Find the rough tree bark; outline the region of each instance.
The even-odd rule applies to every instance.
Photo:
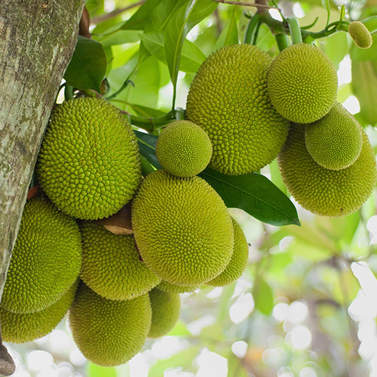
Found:
[[[16,238],[29,184],[45,128],[63,75],[73,53],[77,39],[78,27],[83,7],[84,0],[0,0],[0,298],[2,293],[13,246]]]

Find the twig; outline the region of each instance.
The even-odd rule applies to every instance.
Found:
[[[275,7],[271,7],[267,5],[254,3],[250,3],[240,2],[225,0],[212,0],[212,1],[220,3],[235,5],[242,6],[246,6],[258,8],[265,9],[272,9]]]
[[[106,14],[99,16],[95,17],[91,20],[91,24],[97,25],[99,23],[106,20],[113,18],[122,13],[135,7],[142,5],[146,0],[143,0],[123,8],[116,9]]]

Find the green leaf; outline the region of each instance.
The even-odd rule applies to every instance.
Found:
[[[180,8],[172,17],[167,26],[165,34],[165,50],[166,58],[173,85],[175,95],[180,62],[181,58],[181,52],[184,41],[187,35],[192,28],[216,9],[217,4],[211,0],[190,0],[187,5]],[[173,102],[175,104],[175,96]]]
[[[203,178],[217,191],[224,201],[227,207],[244,209],[243,210],[259,220],[266,223],[278,226],[293,224],[299,225],[300,224],[295,206],[284,193],[279,190],[273,183],[264,176],[257,173],[253,173],[239,176],[230,176],[222,174],[207,168],[199,175]]]
[[[225,46],[239,43],[238,34],[237,20],[239,19],[240,11],[241,10],[239,6],[234,6],[230,9],[231,13],[230,18],[227,22],[217,41],[215,46],[215,50]]]
[[[85,6],[89,12],[90,18],[92,18],[97,15],[102,14],[104,11],[104,0],[86,0],[85,2]]]
[[[156,145],[158,137],[154,135],[149,134],[138,131],[134,131],[136,135],[138,142],[141,155],[145,157],[154,167],[158,169],[162,169],[162,167],[159,162],[156,155]]]
[[[377,107],[374,100],[377,98],[377,61],[353,61],[352,66],[352,88],[359,101],[362,115],[366,122],[373,126],[377,123]]]
[[[266,283],[264,279],[260,278],[254,283],[256,284],[253,290],[253,294],[254,298],[255,306],[260,312],[266,315],[270,314],[273,308],[273,299],[274,299],[272,290],[270,286]]]
[[[81,90],[92,89],[100,93],[101,93],[100,85],[106,73],[107,63],[106,55],[102,45],[94,40],[79,36],[74,53],[65,73],[64,78],[69,85]]]
[[[92,363],[88,363],[88,377],[116,377],[117,375],[115,368],[111,367],[112,368],[99,366],[97,365]]]
[[[376,61],[377,59],[377,33],[373,33],[372,35],[373,43],[371,47],[367,49],[362,49],[356,46],[355,43],[352,43],[350,54],[351,58],[353,62],[360,61]]]
[[[340,63],[348,52],[347,33],[342,32],[338,32],[325,38],[323,42],[320,44],[326,55],[331,59],[337,70]]]
[[[268,27],[264,24],[263,23],[260,27],[258,34],[257,42],[256,46],[265,51],[269,51],[272,47],[275,47],[275,38]]]
[[[153,10],[153,16],[148,24],[145,29],[145,31],[156,31],[156,32],[165,30],[171,18],[174,14],[179,9],[189,1],[187,0],[164,0]]]
[[[105,47],[111,46],[114,45],[119,45],[127,43],[133,43],[138,42],[140,38],[139,35],[140,31],[134,30],[118,30],[116,31],[111,33],[103,34],[104,35],[98,37],[97,40]],[[119,26],[115,25],[114,28],[119,28]]]
[[[162,0],[147,0],[131,17],[130,19],[123,23],[119,30],[143,30],[149,20],[154,13],[154,10],[161,1]]]
[[[149,117],[156,118],[164,116],[167,113],[162,111],[147,107],[135,104],[128,103],[128,106],[130,106],[138,116],[145,117]]]
[[[181,71],[191,73],[196,73],[200,66],[206,58],[204,54],[196,45],[189,41],[185,40],[182,50],[180,69]],[[163,63],[167,64],[166,59],[164,45],[164,32],[152,32],[140,35],[144,45],[150,54],[154,56]]]

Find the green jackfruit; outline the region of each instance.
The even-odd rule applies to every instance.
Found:
[[[247,264],[249,252],[249,248],[244,234],[242,230],[235,220],[232,218],[233,227],[234,231],[234,248],[232,257],[229,264],[223,272],[214,279],[206,283],[207,285],[216,286],[223,286],[228,285],[232,283],[237,280],[241,276],[245,269]]]
[[[232,222],[227,209],[220,197],[212,187],[199,177],[183,178],[178,178],[162,170],[158,170],[148,175],[142,183],[138,192],[132,203],[132,225],[137,246],[141,256],[147,267],[162,279],[172,284],[189,286],[201,284],[212,279],[224,270],[230,261],[233,250],[233,231]]]
[[[373,150],[365,133],[361,128],[363,140],[361,152],[357,160],[350,167],[336,171],[323,168],[314,161],[308,152],[305,145],[305,129],[300,125],[292,124],[287,141],[278,157],[278,162],[283,180],[289,191],[299,204],[306,209],[316,214],[331,217],[339,217],[347,215],[360,208],[370,195],[377,182],[377,168]]]
[[[80,350],[86,358],[97,365],[106,366],[116,366],[127,362],[141,350],[148,334],[150,329],[152,313],[148,294],[143,295],[131,300],[121,301],[108,300],[98,295],[82,282],[79,287],[74,301],[69,313],[69,322],[74,340]]]
[[[182,120],[170,124],[164,128],[157,141],[156,150],[157,158],[165,170],[174,175],[180,177],[190,177],[198,174],[205,169],[210,161],[212,154],[212,146],[209,138],[202,128],[191,122]]]
[[[349,34],[355,43],[359,48],[366,49],[372,46],[373,40],[371,35],[369,31],[366,26],[362,23],[358,21],[354,21],[349,24],[348,30]]]
[[[181,306],[180,298],[178,293],[167,293],[155,288],[149,292],[149,296],[151,304],[152,312],[152,321],[148,337],[153,338],[161,337],[165,335],[171,330],[172,330],[179,318],[180,312],[180,304]]]
[[[165,281],[161,281],[161,282],[156,288],[162,291],[169,293],[181,293],[192,292],[200,288],[200,285],[190,286],[179,286],[172,284],[169,283]]]
[[[289,123],[277,113],[272,105],[267,92],[267,73],[272,59],[268,54],[257,47],[249,44],[238,44],[221,48],[210,56],[202,65],[198,71],[192,83],[187,99],[186,115],[188,119],[204,129],[211,140],[213,148],[213,155],[209,166],[215,170],[228,175],[241,175],[256,171],[268,164],[277,156],[285,141],[288,133]]]
[[[92,98],[82,98],[64,102],[53,111],[50,120],[42,145],[37,164],[37,174],[43,189],[54,204],[67,214],[77,218],[91,220],[107,217],[115,213],[131,200],[141,180],[141,167],[137,140],[130,126],[115,107],[103,100]]]
[[[305,142],[307,150],[316,163],[327,169],[336,170],[343,169],[353,164],[360,154],[362,146],[362,135],[360,127],[356,120],[340,103],[336,102],[334,106],[327,115],[316,122],[306,125],[305,130]]]
[[[19,231],[8,271],[1,304],[2,308],[15,313],[30,313],[42,310],[58,301],[68,290],[78,277],[80,271],[82,258],[81,238],[79,228],[74,219],[64,214],[55,207],[45,198],[37,197],[27,202],[24,208]]]
[[[43,310],[33,313],[23,314],[13,313],[4,309],[0,309],[0,317],[3,340],[7,342],[18,343],[25,343],[42,337],[50,333],[60,322],[68,311],[74,299],[77,288],[78,287],[79,279],[77,280],[62,297],[55,303]]]
[[[140,261],[140,257],[135,245],[134,235],[116,235],[107,230],[101,225],[87,222],[80,225],[82,235],[83,251],[83,255],[82,268],[80,274],[80,278],[95,292],[105,298],[113,300],[128,300],[139,296],[145,294],[157,285],[161,280]]]
[[[337,94],[337,72],[331,60],[319,49],[312,45],[303,43],[289,46],[276,56],[271,65],[268,75],[268,80],[267,85],[272,104],[282,116],[293,122],[305,124],[315,122],[327,114],[331,109],[335,102]]]

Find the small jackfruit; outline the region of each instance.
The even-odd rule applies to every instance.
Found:
[[[108,300],[98,295],[83,283],[80,283],[75,299],[69,313],[69,322],[74,340],[80,350],[86,358],[97,365],[106,366],[116,366],[125,363],[138,353],[141,349],[150,330],[152,312],[148,294],[143,295],[131,300],[119,301]]]
[[[302,43],[289,46],[277,55],[272,62],[268,75],[268,80],[267,85],[272,104],[281,115],[292,122],[301,123],[305,124],[315,122],[327,114],[331,109],[335,102],[337,94],[337,72],[332,62],[321,50],[314,46],[306,43]]]
[[[174,175],[180,177],[190,177],[198,174],[205,169],[210,161],[212,154],[212,144],[206,132],[200,127],[190,121],[181,120],[170,124],[164,129],[159,136],[156,147],[156,154],[159,161],[165,170]]]
[[[305,145],[305,130],[302,125],[292,124],[287,141],[278,157],[278,162],[283,180],[289,191],[299,204],[304,208],[318,215],[332,217],[339,217],[347,215],[360,208],[370,195],[377,181],[377,167],[372,147],[362,127],[362,150],[357,160],[350,167],[340,170],[331,170],[323,168],[315,162],[308,152]]]
[[[74,299],[77,288],[78,287],[79,279],[77,280],[62,297],[55,303],[43,310],[33,313],[23,314],[13,313],[1,308],[0,313],[1,327],[3,340],[7,342],[18,343],[25,343],[42,337],[50,333],[60,322],[68,311]]]
[[[316,163],[327,169],[336,170],[343,169],[353,164],[360,154],[362,146],[362,135],[360,127],[356,120],[340,103],[336,102],[334,106],[326,116],[315,122],[305,126],[305,142],[307,150]]]
[[[156,288],[149,292],[149,296],[151,304],[152,312],[152,321],[148,337],[155,338],[163,336],[172,330],[178,320],[180,313],[180,304],[181,306],[180,298],[178,293],[167,293]]]
[[[165,281],[161,281],[161,283],[156,286],[156,288],[162,291],[169,293],[181,293],[192,292],[200,288],[200,285],[190,286],[179,286],[172,284],[169,283]]]
[[[241,276],[245,269],[247,264],[249,251],[249,247],[244,234],[241,228],[236,221],[232,218],[233,227],[234,231],[234,248],[232,257],[229,264],[223,272],[214,279],[206,283],[207,285],[216,286],[223,286],[228,285],[232,283],[237,280]]]
[[[276,156],[285,142],[288,132],[289,122],[277,113],[271,103],[267,90],[267,73],[272,59],[268,54],[257,47],[249,44],[238,44],[221,48],[206,59],[198,71],[192,83],[187,99],[186,115],[188,119],[203,128],[211,140],[213,148],[213,155],[209,166],[218,172],[230,175],[240,175],[249,173],[260,169],[271,162]]]
[[[348,30],[349,34],[355,43],[359,48],[366,49],[371,47],[373,42],[372,36],[366,26],[362,23],[358,21],[354,21],[349,24]]]
[[[147,267],[162,279],[172,284],[189,286],[201,284],[212,279],[224,270],[230,261],[233,250],[233,231],[232,222],[227,209],[221,198],[211,186],[199,177],[179,178],[171,175],[165,171],[157,170],[146,177],[132,203],[132,225],[137,246],[141,256]]]
[[[46,199],[41,196],[27,201],[24,208],[19,231],[13,252],[7,276],[1,303],[2,308],[15,313],[30,313],[42,310],[58,301],[68,290],[78,277],[81,267],[82,253],[80,232],[75,220],[61,212]]]
[[[88,222],[80,224],[82,237],[83,251],[82,268],[80,274],[80,278],[95,292],[105,298],[113,300],[128,300],[139,296],[145,294],[157,285],[161,280],[140,261],[139,253],[136,248],[134,237],[133,235],[116,235],[107,230],[101,225]]]
[[[44,137],[37,165],[37,174],[43,189],[54,204],[67,214],[80,219],[93,220],[107,217],[115,213],[131,200],[141,180],[141,166],[137,141],[131,127],[116,108],[103,100],[92,98],[81,98],[64,102],[53,110],[48,128]]]

